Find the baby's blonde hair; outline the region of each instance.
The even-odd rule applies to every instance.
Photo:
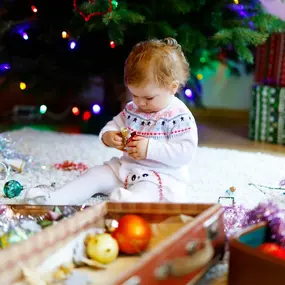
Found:
[[[185,85],[189,78],[189,64],[186,59],[181,47],[174,38],[166,38],[162,40],[154,39],[138,43],[134,46],[125,63],[124,78],[126,85],[131,85],[137,87],[142,87],[150,81],[154,81],[159,87],[168,87],[175,81],[179,81],[179,88]]]

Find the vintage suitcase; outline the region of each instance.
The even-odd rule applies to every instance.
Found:
[[[90,207],[75,214],[70,218],[61,221],[57,224],[47,228],[23,242],[2,251],[0,262],[0,276],[1,284],[24,284],[21,279],[23,262],[25,267],[51,271],[64,262],[68,262],[70,253],[65,252],[80,233],[88,229],[105,225],[106,221],[115,220],[126,214],[138,214],[154,225],[159,224],[171,217],[182,215],[196,217],[190,222],[185,224],[140,256],[121,256],[104,270],[78,269],[87,271],[90,278],[94,279],[94,284],[131,285],[144,285],[195,284],[211,266],[223,257],[224,253],[225,237],[223,221],[223,209],[220,205],[200,204],[195,204],[131,203],[111,203],[107,202]],[[36,210],[40,206],[32,206]]]
[[[229,275],[229,285],[251,285],[255,284],[262,285],[285,285],[285,261],[269,255],[262,252],[256,248],[265,242],[269,241],[269,232],[265,223],[261,223],[254,226],[250,227],[243,231],[238,236],[230,238],[230,252]]]

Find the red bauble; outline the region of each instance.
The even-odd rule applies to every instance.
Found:
[[[265,253],[276,257],[281,259],[285,260],[285,249],[282,247],[274,243],[265,243],[260,246],[259,247],[260,250]]]
[[[141,252],[146,249],[151,237],[152,231],[151,233],[151,228],[149,224],[146,220],[139,216],[135,215],[126,215],[120,218],[118,222],[118,226],[112,234],[112,235],[117,241],[119,245],[119,248],[122,253],[129,254],[136,254]]]

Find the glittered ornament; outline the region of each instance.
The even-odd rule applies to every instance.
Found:
[[[151,229],[149,224],[146,220],[141,217],[137,215],[126,215],[118,220],[118,227],[113,231],[112,235],[117,241],[119,245],[119,248],[122,253],[131,254],[135,254],[140,253],[145,250],[149,243],[152,234]]]
[[[0,238],[0,246],[3,250],[13,244],[26,240],[28,237],[26,231],[20,228],[16,228],[12,230],[11,230],[6,233],[3,234]]]
[[[23,186],[17,181],[15,180],[11,180],[7,182],[6,182],[4,186],[4,193],[7,198],[13,198],[19,196],[22,190],[23,190]]]
[[[97,261],[103,264],[108,264],[114,261],[117,257],[119,253],[119,247],[117,241],[111,235],[107,233],[103,233],[103,234],[92,235],[87,237],[86,244],[86,248],[87,256],[93,260]]]

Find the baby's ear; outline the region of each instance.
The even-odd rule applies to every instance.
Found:
[[[176,94],[179,88],[179,82],[180,81],[176,80],[172,82],[171,88],[171,92],[173,95]]]

